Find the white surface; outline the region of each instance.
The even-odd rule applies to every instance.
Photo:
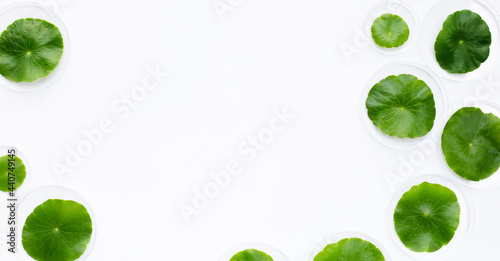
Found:
[[[409,260],[391,240],[387,227],[387,209],[395,189],[386,181],[386,174],[407,175],[400,180],[428,173],[445,173],[436,150],[438,143],[426,143],[434,151],[419,161],[420,150],[400,151],[388,149],[374,139],[362,125],[360,101],[365,84],[376,71],[387,64],[399,61],[423,62],[416,44],[400,55],[384,55],[365,45],[347,62],[340,46],[355,45],[357,32],[362,32],[368,10],[379,1],[275,0],[243,0],[221,20],[214,9],[212,0],[77,1],[71,0],[50,1],[65,23],[71,38],[71,58],[66,72],[55,85],[37,93],[19,93],[0,88],[0,103],[4,111],[0,144],[16,145],[28,157],[32,169],[30,187],[54,184],[67,186],[82,195],[92,207],[98,226],[97,237],[94,248],[87,260],[216,260],[231,247],[246,242],[261,242],[274,246],[294,261],[307,259],[323,238],[342,231],[360,231],[376,239],[387,249],[393,260]],[[475,225],[470,239],[459,252],[447,260],[499,260],[500,190],[474,190],[463,188],[475,207]],[[209,184],[211,171],[221,171],[233,160],[241,163],[241,171],[188,225],[180,214],[179,206],[190,203],[197,189]],[[84,139],[83,131],[97,128],[103,119],[112,120],[114,128],[70,174],[59,176],[52,170],[54,162],[64,162],[68,147],[73,148]],[[145,68],[157,66],[170,72],[170,76],[125,118],[110,108],[122,95],[127,94],[148,75]],[[264,129],[284,106],[295,116],[253,160],[237,151],[241,144]],[[464,83],[444,81],[452,111],[462,104],[467,97],[476,95],[498,101],[499,91],[486,95],[478,82]],[[421,22],[434,0],[410,2]],[[0,259],[6,261],[6,250],[1,250]],[[414,164],[409,168],[404,166],[410,157]],[[1,207],[0,216],[7,216],[6,209]],[[5,221],[0,221],[0,231],[4,231]]]

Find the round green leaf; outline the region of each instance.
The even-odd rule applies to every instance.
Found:
[[[460,217],[460,207],[457,197],[453,191],[448,188],[438,184],[433,184],[426,182],[413,187],[402,196],[396,207],[394,214],[394,225],[398,236],[402,243],[409,249],[415,252],[435,252],[451,241],[459,225]]]
[[[488,178],[498,170],[500,166],[500,119],[491,113],[484,114],[479,108],[467,107],[459,110],[450,117],[443,131],[442,138],[442,149],[448,166],[456,173],[467,180],[478,181]]]
[[[385,259],[382,253],[375,245],[370,242],[357,238],[346,238],[336,243],[327,245],[324,250],[320,252],[314,257],[313,261],[384,261]]]
[[[391,136],[412,138],[421,137],[427,134],[433,127],[436,114],[435,102],[432,91],[425,82],[412,75],[403,74],[398,76],[390,76],[373,86],[368,95],[366,102],[369,117],[376,126],[383,132]]]
[[[23,183],[26,176],[26,168],[24,164],[20,158],[16,156],[5,155],[5,156],[0,157],[0,191],[9,192],[11,187],[9,179],[9,173],[14,174],[15,176],[14,185],[12,186],[15,190],[20,187]]]
[[[381,16],[375,20],[371,28],[372,37],[376,44],[382,47],[388,48],[392,48],[402,46],[409,38],[410,32],[409,28],[407,24],[400,16],[388,13]]]
[[[236,254],[229,260],[232,261],[273,261],[273,260],[270,256],[263,252],[255,249],[247,249]]]
[[[437,60],[441,67],[450,73],[461,74],[471,72],[479,68],[481,64],[486,61],[490,53],[490,47],[492,43],[492,35],[486,22],[482,19],[480,15],[469,10],[463,10],[454,13],[447,18],[443,25],[443,29],[438,35],[434,47]]]
[[[39,78],[47,77],[58,65],[63,53],[63,39],[60,31],[56,26],[44,20],[29,18],[17,20],[9,26],[0,36],[0,74],[9,80],[16,82],[32,82]]]
[[[27,253],[34,259],[40,261],[72,261],[78,259],[85,251],[90,241],[92,233],[92,220],[86,208],[82,205],[74,201],[55,199],[50,199],[35,208],[33,212],[28,216],[22,231],[22,244]]]

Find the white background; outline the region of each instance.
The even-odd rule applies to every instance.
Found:
[[[423,62],[416,43],[399,55],[384,55],[367,46],[361,47],[348,63],[340,45],[355,45],[356,30],[361,30],[369,9],[378,1],[294,0],[243,0],[220,19],[211,0],[75,1],[51,1],[51,6],[65,22],[71,38],[71,58],[66,72],[56,84],[40,92],[27,94],[0,89],[2,119],[0,143],[16,146],[27,156],[31,169],[25,191],[44,185],[59,184],[79,192],[92,207],[97,221],[96,243],[88,260],[217,260],[229,248],[244,242],[262,242],[278,248],[292,260],[305,261],[322,238],[343,231],[361,231],[377,239],[389,252],[393,260],[410,260],[394,245],[387,228],[388,206],[395,191],[384,178],[387,172],[397,173],[401,158],[408,158],[412,150],[391,150],[373,139],[362,123],[362,93],[369,78],[384,65],[397,61]],[[476,218],[473,233],[462,249],[447,260],[499,260],[500,194],[498,190],[464,190],[474,205]],[[211,180],[209,172],[223,170],[232,159],[241,162],[243,172],[235,178],[188,224],[179,211],[181,204],[191,204],[195,189],[202,189]],[[72,172],[58,177],[53,168],[54,162],[65,163],[68,148],[74,148],[85,139],[82,131],[96,128],[104,117],[113,120],[115,128]],[[110,109],[112,104],[140,84],[147,73],[145,68],[158,66],[171,75],[124,119]],[[285,108],[296,117],[250,162],[237,151],[240,144],[268,126],[275,112]],[[477,81],[465,84],[444,81],[450,105],[461,104],[464,98],[474,94]],[[425,162],[415,167],[410,177],[431,173],[446,175],[437,152],[425,157]],[[421,20],[435,1],[411,1]],[[7,260],[6,250],[1,250],[0,259]],[[498,100],[500,93],[495,93],[488,99]],[[0,215],[7,216],[6,209],[2,208]],[[4,231],[5,221],[1,221],[0,230]]]

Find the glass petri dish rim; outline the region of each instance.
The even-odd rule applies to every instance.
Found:
[[[431,139],[438,134],[438,130],[444,126],[443,123],[446,118],[449,109],[448,104],[448,96],[443,84],[439,77],[438,77],[421,64],[409,61],[402,61],[387,64],[373,74],[367,82],[363,90],[361,101],[361,117],[364,127],[375,140],[386,147],[397,150],[408,150],[416,148],[420,144],[429,138]],[[366,107],[366,102],[368,94],[374,85],[388,76],[401,74],[406,73],[412,74],[420,79],[425,81],[433,93],[436,107],[436,116],[433,127],[425,136],[412,139],[406,138],[399,138],[388,135],[384,133],[377,127],[376,127],[368,116],[368,111]]]
[[[439,137],[440,137],[439,150],[438,155],[439,153],[440,164],[445,173],[451,178],[455,180],[463,185],[472,189],[480,190],[484,190],[495,189],[500,187],[500,168],[494,173],[489,177],[483,180],[479,181],[471,181],[464,178],[460,176],[451,169],[447,163],[446,159],[441,146],[441,138],[443,130],[441,130]],[[469,102],[464,105],[464,107],[475,107],[481,109],[485,113],[492,113],[498,117],[500,117],[500,104],[495,103],[491,101],[481,101],[479,102]]]
[[[18,3],[13,3],[0,7],[0,24],[4,24],[5,28],[0,28],[0,31],[5,30],[7,26],[16,20],[16,18],[12,19],[6,18],[6,14],[16,15],[18,19],[31,17],[32,18],[41,18],[57,26],[63,36],[64,50],[58,65],[48,76],[38,79],[33,82],[22,82],[18,83],[8,80],[0,75],[0,85],[9,90],[21,93],[31,93],[40,91],[54,85],[64,74],[70,59],[71,47],[70,36],[63,20],[54,12],[44,5],[32,2],[20,2]],[[27,15],[28,11],[32,9],[38,10],[31,15]],[[44,17],[34,17],[40,15]]]
[[[27,216],[32,212],[35,207],[49,199],[54,199],[73,200],[85,206],[92,220],[92,232],[91,239],[84,253],[77,259],[74,261],[83,261],[90,255],[94,247],[98,231],[98,227],[94,213],[91,207],[85,199],[80,194],[69,188],[58,185],[49,185],[36,188],[31,190],[20,198],[18,201],[18,214],[17,223],[18,221],[17,229],[21,232],[17,234],[18,251],[15,255],[20,260],[31,261],[35,260],[28,255],[22,246],[21,239],[22,233],[22,229],[25,223]],[[42,199],[32,199],[29,197],[34,197],[39,198],[42,192],[55,195],[59,193],[62,195],[70,195],[63,198],[59,196],[49,197],[45,197]],[[35,202],[39,202],[32,208],[29,208],[28,214],[26,216],[22,215],[24,204],[29,204],[33,205]]]
[[[420,36],[418,42],[420,54],[427,65],[441,77],[445,79],[457,82],[462,82],[476,80],[487,75],[497,67],[500,54],[500,48],[499,43],[495,44],[495,40],[500,43],[500,15],[495,7],[485,0],[441,0],[433,5],[426,14],[420,29]],[[436,16],[439,8],[449,8],[457,11],[465,9],[475,9],[473,11],[483,14],[481,18],[492,21],[488,24],[492,33],[493,43],[490,48],[490,55],[487,61],[480,66],[477,70],[466,74],[453,74],[449,73],[440,67],[435,58],[434,45],[437,35],[441,31],[443,23],[448,15],[452,15],[451,11],[446,13],[437,26],[435,24],[429,25],[430,21],[435,20],[433,16]],[[466,8],[461,4],[476,4],[481,10],[474,8]],[[431,32],[428,28],[433,28],[437,28]],[[433,46],[428,46],[430,44]]]
[[[470,237],[474,226],[475,217],[474,208],[468,196],[462,187],[458,184],[444,175],[431,173],[414,177],[407,180],[395,191],[388,207],[387,228],[390,236],[393,242],[399,249],[402,252],[414,260],[442,260],[455,254],[467,241]],[[400,240],[394,228],[393,214],[397,205],[403,194],[407,192],[412,187],[421,184],[422,182],[426,182],[443,185],[452,190],[457,196],[460,205],[461,211],[460,223],[452,240],[446,245],[436,252],[428,253],[414,252],[405,247],[403,243]]]
[[[219,261],[229,261],[233,256],[239,252],[249,249],[256,249],[265,253],[272,257],[275,261],[289,261],[289,260],[281,251],[274,247],[270,245],[264,243],[258,242],[249,242],[245,243],[239,244],[227,250],[219,259]]]

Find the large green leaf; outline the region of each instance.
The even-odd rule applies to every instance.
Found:
[[[394,214],[394,225],[398,236],[403,244],[409,249],[415,252],[434,252],[440,249],[451,241],[459,225],[460,217],[460,207],[457,197],[453,191],[448,188],[438,184],[433,184],[426,182],[413,187],[401,197],[397,205]]]
[[[498,170],[500,166],[500,119],[491,113],[485,114],[479,108],[467,107],[459,110],[450,117],[443,131],[442,138],[442,149],[448,166],[456,173],[467,180],[478,181],[488,178]]]
[[[22,231],[22,244],[27,253],[34,259],[40,261],[70,261],[78,259],[85,251],[90,241],[92,233],[92,220],[86,208],[82,205],[74,201],[55,199],[50,199],[35,208],[33,212],[28,216]]]
[[[236,254],[229,260],[232,261],[273,261],[272,257],[261,251],[254,249],[247,249]]]
[[[26,176],[26,168],[24,164],[20,158],[16,156],[5,155],[5,156],[0,157],[0,191],[9,192],[11,187],[15,190],[20,187],[23,183]],[[14,174],[15,176],[14,183],[12,187],[9,180],[9,173]]]
[[[39,78],[47,77],[58,65],[63,53],[63,39],[60,31],[56,26],[44,20],[29,18],[17,20],[9,26],[0,36],[0,74],[9,80],[16,82],[32,82]]]
[[[371,28],[372,37],[376,44],[382,47],[389,48],[399,47],[405,43],[409,38],[410,32],[409,28],[407,24],[400,16],[388,13],[381,16],[375,20]]]
[[[412,75],[403,74],[398,76],[390,76],[376,84],[370,91],[366,103],[369,118],[373,121],[375,126],[379,127],[381,131],[389,135],[401,138],[412,138],[421,137],[427,134],[433,127],[436,114],[435,102],[432,91],[425,82]]]
[[[384,261],[385,259],[381,251],[373,244],[367,241],[357,238],[346,238],[336,243],[327,245],[324,250],[320,252],[314,257],[313,261]]]
[[[481,64],[486,61],[490,53],[490,47],[492,43],[492,35],[486,22],[478,14],[468,10],[464,10],[456,12],[448,17],[444,23],[442,31],[438,35],[435,44],[435,52],[437,61],[443,69],[451,73],[460,74],[471,72],[479,68]]]

